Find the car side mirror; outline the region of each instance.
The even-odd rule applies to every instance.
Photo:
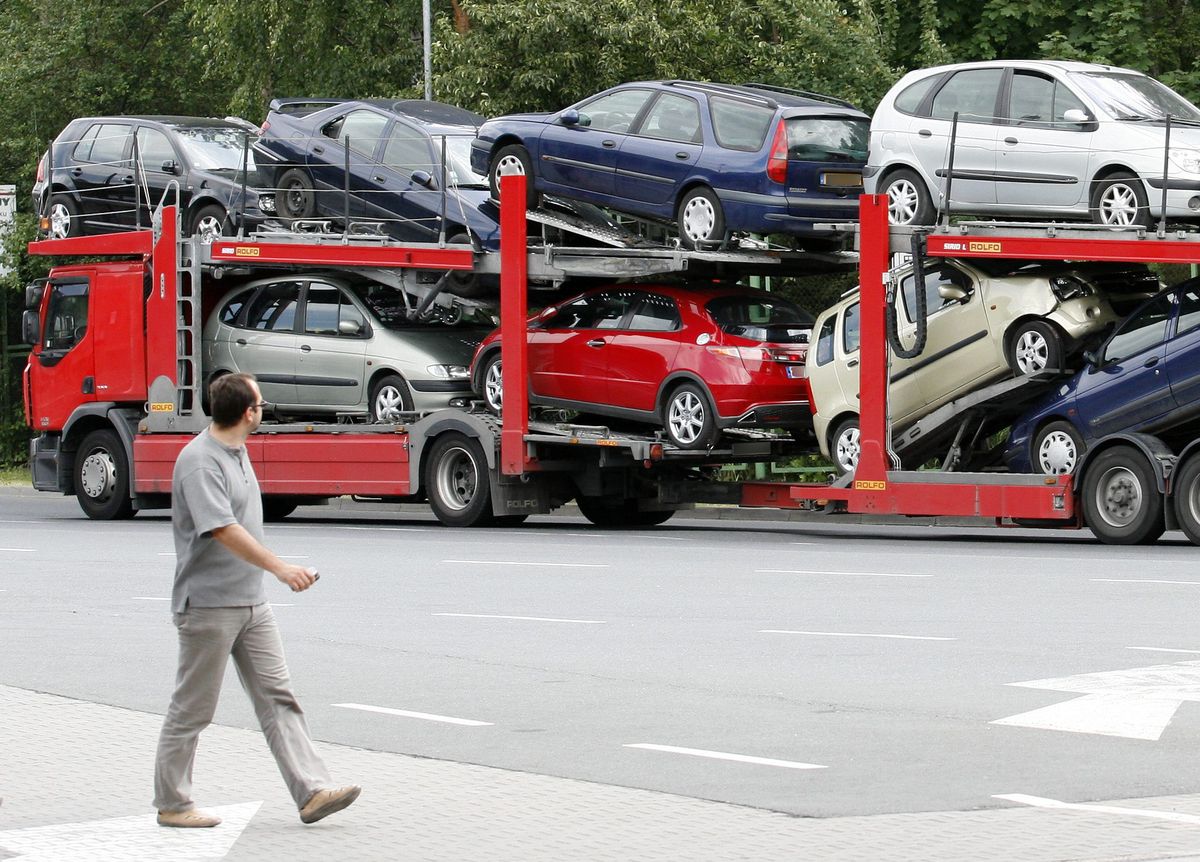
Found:
[[[23,343],[32,345],[37,343],[40,339],[39,323],[40,323],[37,310],[25,310],[22,316],[22,326],[21,330]]]
[[[1083,124],[1088,123],[1090,119],[1087,113],[1080,109],[1069,109],[1063,113],[1063,120],[1068,123],[1075,124]]]
[[[175,175],[180,173],[179,165],[173,160],[165,160],[161,165],[161,169],[163,173]]]
[[[1085,351],[1081,354],[1084,360],[1092,369],[1099,369],[1101,362],[1099,355],[1093,351]]]
[[[431,189],[434,187],[433,178],[429,172],[422,170],[416,170],[411,175],[412,182],[423,187]]]
[[[570,127],[580,124],[580,113],[574,108],[563,111],[558,120],[562,125]]]
[[[944,300],[965,303],[969,296],[968,292],[958,285],[943,283],[938,285],[938,294]]]
[[[363,330],[362,324],[352,320],[340,320],[338,327],[339,333],[343,335],[359,335]]]

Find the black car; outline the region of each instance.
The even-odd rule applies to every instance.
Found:
[[[250,230],[274,215],[274,195],[256,190],[261,184],[245,142],[256,133],[253,126],[243,121],[174,116],[114,116],[75,119],[62,131],[39,162],[32,198],[36,212],[48,220],[47,231],[53,239],[109,232],[151,225],[151,211],[161,203],[179,204],[185,229],[209,241],[241,223]],[[250,169],[243,181],[243,159]]]
[[[274,99],[255,146],[261,171],[278,193],[279,214],[286,219],[344,218],[348,206],[350,220],[380,223],[388,236],[410,242],[469,242],[488,250],[498,248],[498,210],[490,203],[486,177],[474,173],[470,166],[470,146],[483,117],[461,108],[435,101]]]

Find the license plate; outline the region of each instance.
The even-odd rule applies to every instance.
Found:
[[[786,376],[790,378],[801,378],[805,377],[805,366],[786,366]]]
[[[848,172],[827,172],[822,175],[822,185],[833,187],[856,187],[862,185],[862,177],[860,173]]]

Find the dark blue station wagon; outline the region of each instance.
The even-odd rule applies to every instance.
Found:
[[[813,249],[839,239],[839,232],[817,228],[817,224],[856,220],[867,148],[869,117],[849,104],[826,96],[757,84],[741,86],[672,80],[628,83],[607,90],[556,113],[511,115],[490,120],[481,126],[471,148],[472,169],[488,176],[493,196],[498,192],[498,175],[522,173],[530,177],[529,204],[534,207],[542,193],[572,198],[648,219],[677,223],[684,247],[723,242],[731,233],[792,234]]]

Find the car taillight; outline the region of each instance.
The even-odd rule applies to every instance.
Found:
[[[777,126],[772,145],[766,173],[769,179],[779,183],[785,183],[787,178],[787,158],[788,150],[785,123],[782,119]]]
[[[771,361],[785,363],[804,363],[807,353],[807,346],[798,346],[793,348],[720,346],[712,346],[707,349],[714,354],[758,362]]]
[[[38,162],[35,181],[38,183],[44,182],[45,178],[46,157],[45,153],[42,158]]]
[[[269,129],[270,125],[269,121],[265,120],[260,127],[260,134],[266,133]]]

